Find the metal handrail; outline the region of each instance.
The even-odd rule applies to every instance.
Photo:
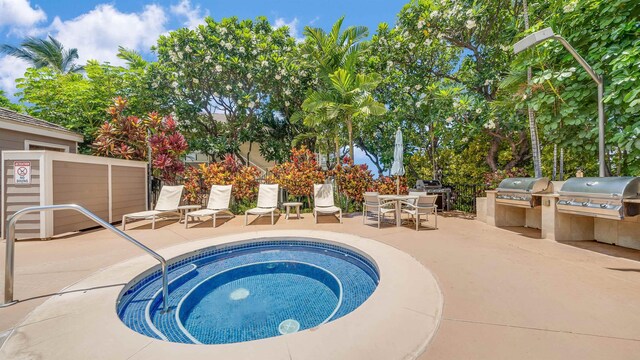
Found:
[[[164,311],[168,310],[168,303],[167,305],[168,293],[167,264],[165,258],[141,243],[97,216],[85,208],[76,204],[61,204],[59,205],[52,205],[29,207],[20,210],[13,214],[7,219],[5,228],[6,248],[5,278],[4,287],[4,303],[0,304],[0,308],[4,307],[17,303],[13,298],[14,272],[15,246],[15,225],[18,219],[23,215],[33,212],[64,210],[74,210],[79,212],[105,228],[111,231],[140,248],[160,262],[162,275],[162,284],[163,306]]]

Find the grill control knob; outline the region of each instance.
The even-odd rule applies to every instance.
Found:
[[[584,202],[583,201],[582,206],[589,206],[589,202]]]
[[[600,207],[604,209],[608,208],[608,205],[606,204],[600,204]]]

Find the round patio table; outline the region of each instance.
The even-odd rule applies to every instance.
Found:
[[[396,201],[395,207],[396,213],[396,226],[399,227],[401,226],[401,202],[409,200],[415,200],[420,197],[416,195],[379,195],[379,198],[386,201]]]

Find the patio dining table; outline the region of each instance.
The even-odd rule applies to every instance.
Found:
[[[379,198],[386,201],[395,201],[396,219],[396,227],[400,227],[402,222],[401,215],[401,202],[409,200],[414,200],[420,197],[416,195],[379,195]]]

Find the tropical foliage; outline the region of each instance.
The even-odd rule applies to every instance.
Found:
[[[158,57],[158,71],[162,76],[157,86],[172,89],[168,97],[195,147],[214,158],[220,158],[229,153],[237,154],[241,142],[259,140],[263,127],[259,122],[263,117],[269,119],[269,112],[277,109],[285,120],[289,108],[301,102],[297,97],[305,90],[304,86],[311,74],[301,70],[294,60],[287,59],[287,55],[295,49],[296,45],[287,28],[274,29],[265,17],[259,17],[255,21],[230,18],[217,22],[208,17],[205,24],[195,29],[179,29],[159,38],[157,47]]]
[[[228,155],[221,161],[208,164],[201,164],[196,167],[190,167],[186,169],[182,179],[185,186],[185,198],[188,202],[203,204],[205,199],[204,196],[208,195],[211,185],[233,185],[232,190],[232,195],[235,201],[239,203],[246,203],[252,201],[257,194],[259,171],[253,166],[246,166],[240,163],[232,156]]]
[[[267,182],[279,184],[290,195],[298,197],[303,196],[309,198],[313,193],[313,185],[323,183],[325,179],[325,174],[318,165],[315,154],[304,146],[297,149],[292,147],[289,161],[280,164],[271,169]]]
[[[247,172],[242,178],[252,179],[253,169],[238,163],[242,143],[278,164],[271,177],[294,195],[307,196],[310,182],[322,179],[318,167],[329,170],[322,175],[334,178],[340,196],[356,205],[367,188],[391,192],[392,179],[382,177],[374,183],[370,169],[348,161],[362,150],[380,177],[388,172],[393,159],[393,135],[398,127],[404,131],[407,184],[418,178],[439,178],[447,185],[494,183],[506,175],[533,175],[531,135],[538,133],[543,176],[551,176],[559,151],[564,152],[564,172],[571,175],[580,168],[588,176],[597,174],[597,93],[592,79],[557,41],[548,41],[515,56],[512,45],[529,33],[548,27],[564,37],[605,80],[607,163],[613,175],[640,175],[640,2],[629,0],[548,0],[527,4],[522,0],[412,0],[402,7],[393,26],[382,23],[374,31],[358,26],[345,27],[339,18],[329,30],[307,27],[300,42],[293,38],[287,28],[274,28],[263,16],[249,21],[230,17],[219,21],[209,18],[197,28],[172,30],[159,38],[156,48],[157,61],[146,62],[138,53],[121,47],[119,54],[126,67],[88,61],[84,74],[69,72],[70,68],[36,61],[18,83],[19,97],[29,113],[83,133],[90,144],[99,128],[112,117],[105,110],[116,96],[128,97],[131,114],[142,114],[157,110],[161,116],[172,114],[191,149],[207,154],[211,161],[231,161],[221,171],[216,164],[209,171],[217,176],[235,168]],[[238,190],[237,199],[254,196],[248,191]],[[61,51],[65,48],[47,40]],[[191,176],[202,180],[207,174]]]
[[[181,159],[186,153],[188,147],[183,135],[178,131],[176,123],[171,116],[162,117],[157,113],[152,112],[143,118],[126,114],[127,100],[122,98],[116,98],[113,105],[107,110],[112,117],[111,121],[105,122],[100,128],[92,145],[93,155],[118,158],[130,160],[139,160],[146,161],[151,149],[152,172],[154,176],[168,182],[174,182],[177,176],[184,172],[184,165]]]
[[[149,63],[131,63],[125,67],[111,65],[107,63],[101,64],[95,61],[89,61],[84,67],[84,74],[74,73],[60,73],[49,67],[28,69],[23,78],[17,80],[18,95],[21,101],[30,105],[26,109],[33,116],[62,125],[83,135],[85,140],[81,150],[89,151],[89,145],[93,142],[96,132],[103,123],[111,118],[106,109],[111,106],[113,99],[119,96],[127,98],[127,107],[132,113],[141,114],[156,111],[163,115],[168,114],[170,108],[162,89],[153,89]],[[120,55],[127,50],[121,49]]]
[[[609,165],[613,173],[619,175],[640,173],[640,88],[640,26],[638,20],[640,5],[637,1],[619,0],[608,1],[594,0],[570,1],[554,1],[547,5],[531,4],[532,16],[535,21],[533,31],[549,26],[565,38],[599,74],[605,74],[605,113],[607,121],[606,135]],[[506,79],[504,85],[508,98],[505,104],[520,111],[528,105],[534,109],[546,143],[578,151],[583,160],[582,167],[588,169],[597,156],[597,86],[589,76],[558,42],[549,41],[515,59],[512,65],[512,76]],[[523,69],[527,66],[534,68],[531,88],[521,88]]]
[[[384,195],[393,194],[397,194],[399,189],[399,194],[406,194],[408,191],[408,187],[406,181],[406,177],[400,177],[400,181],[399,188],[397,182],[398,178],[395,176],[380,176],[372,182],[369,188],[369,191],[377,192]]]
[[[373,177],[366,164],[356,165],[353,163],[349,157],[345,156],[342,160],[330,173],[335,179],[338,192],[345,197],[345,201],[344,208],[348,210],[351,205],[359,206],[364,200],[363,195],[368,190],[372,183]]]
[[[60,73],[75,73],[83,70],[83,66],[78,66],[75,62],[78,58],[78,51],[74,48],[66,50],[60,42],[51,36],[46,39],[40,39],[32,37],[28,37],[17,47],[6,44],[0,46],[0,52],[27,61],[33,67],[37,69],[42,68],[48,68]]]

